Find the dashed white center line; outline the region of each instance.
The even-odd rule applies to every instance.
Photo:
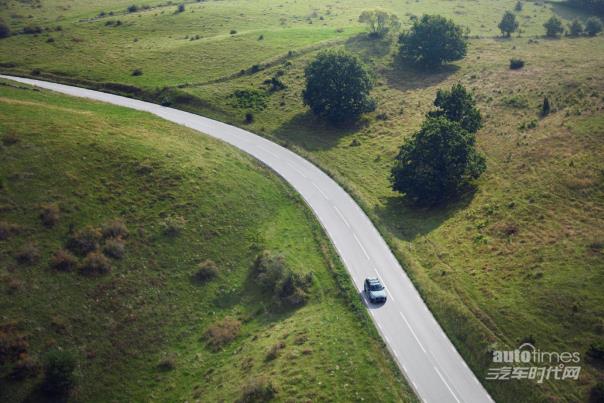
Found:
[[[341,212],[338,208],[338,207],[334,205],[335,206],[333,206],[335,210],[345,224],[348,228],[352,228],[351,227],[350,225]]]
[[[357,234],[353,233],[353,236],[357,243],[360,247],[365,256],[366,256],[367,260],[370,260],[370,258],[367,252],[356,235]]]
[[[325,193],[313,182],[312,184],[326,200],[330,200],[329,199]]]
[[[407,326],[410,330],[412,334],[416,340],[423,352],[426,353],[426,351],[419,339],[414,331],[411,327],[405,316],[404,316],[402,312],[399,312],[401,316],[405,322]]]
[[[436,366],[432,367],[434,368],[438,375],[455,399],[457,403],[460,403],[459,399],[457,397],[449,385],[444,378]]]

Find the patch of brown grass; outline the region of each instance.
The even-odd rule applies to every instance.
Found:
[[[35,263],[39,259],[40,253],[38,247],[34,243],[30,242],[25,245],[15,254],[15,258],[19,264],[26,265],[30,265]]]
[[[98,276],[106,274],[110,272],[112,268],[109,259],[104,255],[98,251],[94,251],[89,253],[84,260],[80,269],[80,273],[84,275],[91,276]]]
[[[211,350],[215,351],[219,350],[234,340],[239,335],[241,327],[241,322],[233,318],[227,317],[215,323],[208,327],[204,334],[204,339],[206,340],[207,344]]]
[[[51,267],[56,270],[61,271],[70,271],[76,267],[78,262],[76,257],[68,251],[63,249],[60,249],[54,254],[51,260]]]
[[[59,220],[60,214],[60,209],[58,205],[54,203],[49,204],[45,204],[41,206],[40,219],[43,225],[49,228],[55,226]]]

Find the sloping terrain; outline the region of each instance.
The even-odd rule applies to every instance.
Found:
[[[271,172],[229,146],[142,113],[4,83],[0,87],[0,184],[0,307],[0,401],[43,400],[41,367],[48,351],[60,348],[77,356],[76,386],[71,395],[75,401],[235,401],[274,388],[276,399],[315,400],[369,400],[378,394],[388,400],[415,400],[380,341],[323,232],[299,197]],[[285,266],[312,281],[306,290],[307,304],[291,306],[265,291],[252,267],[259,253],[281,254]],[[90,239],[109,267],[106,272],[79,253]],[[200,267],[215,266],[215,277],[199,274]],[[61,260],[54,255],[62,249]]]

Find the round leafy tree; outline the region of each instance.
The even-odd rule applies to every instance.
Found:
[[[324,51],[319,54],[316,59],[305,68],[306,87],[303,91],[303,100],[305,105],[309,106],[314,114],[336,124],[356,120],[362,114],[375,109],[375,101],[369,97],[369,93],[373,86],[372,79],[367,69],[356,56],[342,51]]]
[[[548,37],[555,38],[557,37],[564,32],[564,29],[562,23],[560,19],[554,16],[552,16],[544,25],[544,26],[546,30],[546,36]]]
[[[435,67],[448,62],[462,59],[466,55],[467,49],[467,41],[464,29],[451,20],[438,15],[423,15],[420,20],[416,19],[410,29],[400,35],[399,40],[400,47],[399,52],[400,56],[407,61],[428,67]]]
[[[600,19],[597,17],[593,16],[589,18],[588,18],[585,25],[585,32],[590,36],[595,36],[602,31],[602,23]]]
[[[506,37],[510,37],[511,33],[515,32],[519,28],[519,24],[516,18],[515,14],[509,11],[506,11],[503,16],[498,26],[502,33]]]
[[[393,190],[403,193],[413,202],[428,205],[438,204],[455,195],[473,180],[478,178],[486,168],[485,158],[476,151],[474,134],[463,129],[458,122],[451,121],[443,117],[429,117],[424,123],[419,131],[405,144],[401,148],[391,172],[391,182]]]
[[[450,120],[458,122],[462,128],[472,133],[478,132],[482,124],[482,117],[479,110],[476,107],[475,101],[472,95],[467,91],[463,85],[459,84],[454,84],[450,90],[443,90],[439,89],[434,103],[436,110],[428,113],[428,117],[436,117],[443,116]]]

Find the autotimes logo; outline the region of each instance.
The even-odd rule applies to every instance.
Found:
[[[581,357],[579,352],[560,352],[542,351],[534,346],[530,343],[524,343],[514,350],[494,350],[492,360],[496,366],[489,367],[486,379],[503,381],[514,380],[530,380],[542,383],[547,380],[577,380],[580,374],[581,368],[580,364]]]

